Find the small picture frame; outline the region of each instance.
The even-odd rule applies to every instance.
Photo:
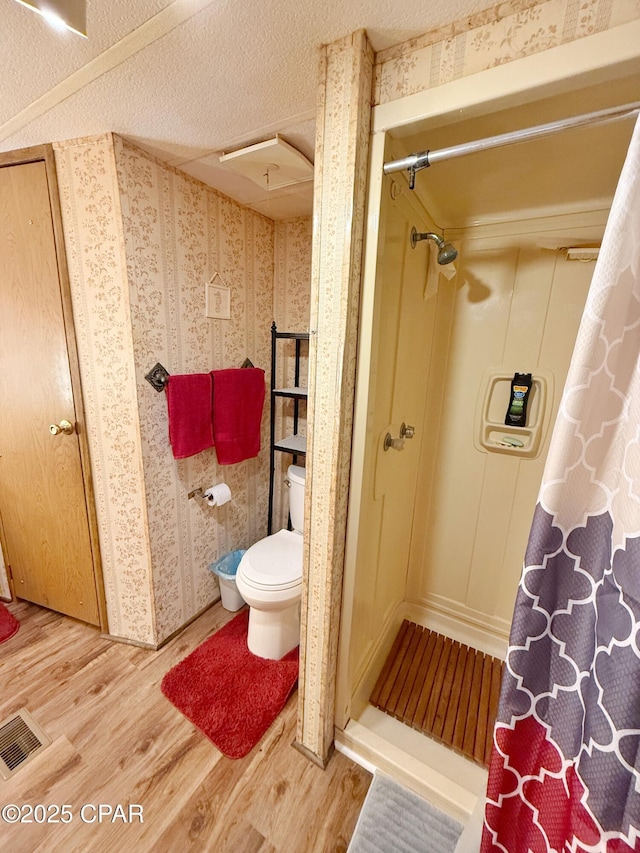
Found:
[[[219,273],[215,272],[211,279],[205,284],[205,313],[206,317],[216,319],[230,319],[231,314],[230,309],[230,289],[225,283]]]

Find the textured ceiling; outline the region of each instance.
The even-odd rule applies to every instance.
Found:
[[[491,0],[402,0],[322,0],[173,0],[88,0],[88,40],[50,29],[42,18],[11,0],[0,0],[0,47],[3,69],[0,85],[0,151],[111,131],[119,133],[237,199],[275,218],[310,213],[310,186],[265,198],[266,193],[242,178],[220,169],[216,155],[272,136],[277,132],[313,160],[317,63],[317,47],[364,27],[376,51],[495,5]]]

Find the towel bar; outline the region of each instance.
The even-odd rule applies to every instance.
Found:
[[[153,387],[156,391],[160,392],[164,390],[167,382],[170,376],[169,372],[166,370],[162,364],[158,362],[151,369],[144,377]],[[252,368],[254,366],[250,359],[246,358],[241,366],[243,368]]]

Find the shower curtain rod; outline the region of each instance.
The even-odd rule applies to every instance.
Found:
[[[476,152],[543,137],[566,129],[598,123],[603,123],[630,117],[640,112],[640,101],[627,104],[519,130],[476,140],[440,149],[415,153],[404,158],[384,163],[383,171],[386,175],[398,171],[409,170],[410,188],[414,189],[415,173],[419,170],[428,167],[434,163]]]

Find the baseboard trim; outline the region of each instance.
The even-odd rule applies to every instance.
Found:
[[[191,617],[183,624],[160,642],[155,644],[144,642],[107,633],[101,633],[101,638],[138,647],[155,651],[159,650],[176,637],[189,626],[221,600],[219,596]]]
[[[149,650],[156,651],[160,647],[156,644],[147,643],[129,638],[121,637],[107,633],[101,633],[100,638],[109,640],[110,641],[133,646]]]
[[[335,750],[335,747],[333,741],[325,759],[323,760],[309,749],[298,742],[299,741],[294,740],[291,745],[310,761],[323,770],[325,770]]]

